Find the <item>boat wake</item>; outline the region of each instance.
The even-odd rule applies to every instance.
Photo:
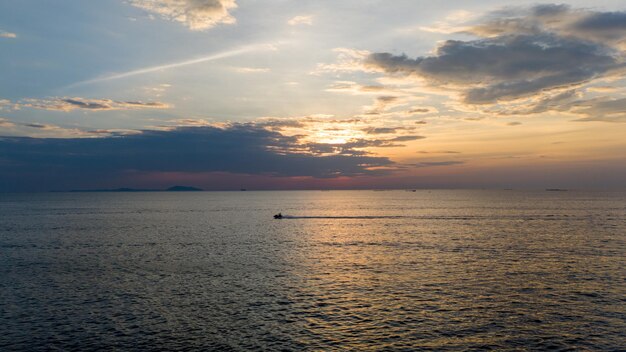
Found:
[[[395,219],[408,218],[405,216],[298,216],[282,215],[281,219]]]

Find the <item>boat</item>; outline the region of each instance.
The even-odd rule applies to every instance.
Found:
[[[280,213],[279,213],[275,215],[274,214],[274,219],[282,219],[283,217],[284,216]]]

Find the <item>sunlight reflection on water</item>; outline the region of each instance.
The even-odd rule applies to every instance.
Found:
[[[0,285],[2,297],[0,349],[176,349],[187,348],[233,350],[264,349],[356,350],[405,349],[618,349],[626,345],[626,193],[470,191],[373,192],[369,191],[317,192],[288,192],[81,194],[0,194]],[[295,218],[274,221],[271,216],[280,211]]]

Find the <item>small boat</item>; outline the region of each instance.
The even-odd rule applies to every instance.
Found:
[[[274,219],[282,219],[283,217],[282,213],[277,213],[279,214],[274,215]]]

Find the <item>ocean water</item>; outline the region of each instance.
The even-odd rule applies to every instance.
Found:
[[[394,191],[327,191],[155,193],[86,193],[0,194],[0,351],[75,350],[308,350],[624,350],[626,346],[626,193],[420,190],[416,192]],[[280,211],[291,217],[276,221],[271,216]]]

